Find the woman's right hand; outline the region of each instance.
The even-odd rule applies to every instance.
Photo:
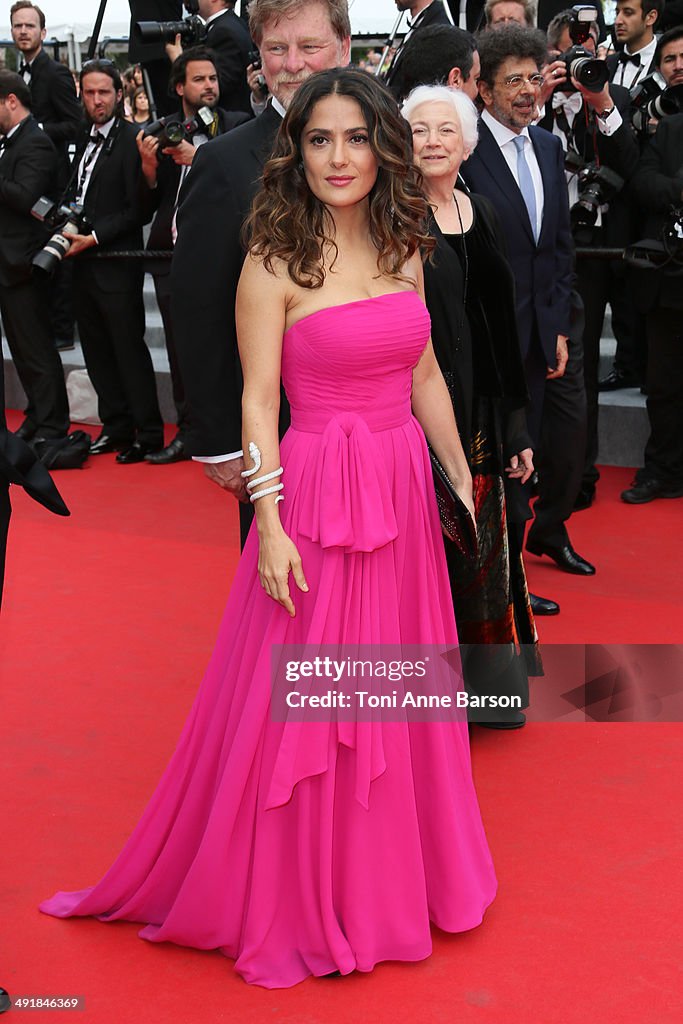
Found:
[[[284,529],[273,535],[263,536],[259,535],[259,547],[258,570],[261,584],[268,595],[280,604],[291,617],[295,617],[295,607],[289,591],[289,573],[292,572],[294,580],[301,591],[308,592],[309,588],[304,575],[301,558],[295,545],[284,531]]]

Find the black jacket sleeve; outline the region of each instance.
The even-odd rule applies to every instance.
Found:
[[[50,97],[54,118],[44,122],[43,127],[46,133],[55,144],[65,143],[75,140],[83,119],[83,112],[77,96],[74,81],[69,69],[54,61],[50,78]]]

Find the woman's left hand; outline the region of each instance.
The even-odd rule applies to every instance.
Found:
[[[522,484],[526,483],[534,473],[533,454],[532,449],[528,448],[512,456],[509,465],[505,471],[509,479],[519,479]]]

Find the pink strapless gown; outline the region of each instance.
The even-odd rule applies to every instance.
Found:
[[[429,337],[429,317],[419,296],[403,291],[323,309],[300,320],[285,334],[282,371],[293,422],[281,444],[285,501],[279,506],[284,526],[301,553],[310,593],[293,592],[298,615],[293,619],[261,589],[256,570],[258,541],[252,529],[239,565],[212,658],[173,756],[143,816],[115,863],[94,888],[54,895],[40,909],[54,916],[86,915],[144,923],[143,939],[223,951],[246,981],[271,988],[292,986],[310,975],[371,970],[380,960],[420,961],[431,953],[430,920],[449,933],[474,928],[495,895],[496,883],[471,777],[466,723],[277,723],[270,716],[270,645],[286,643],[458,643],[425,437],[410,409],[412,373]]]

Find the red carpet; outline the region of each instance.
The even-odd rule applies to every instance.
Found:
[[[37,902],[57,889],[92,884],[111,863],[144,806],[169,756],[209,655],[238,554],[235,506],[192,465],[119,467],[105,455],[80,472],[61,472],[56,479],[73,514],[67,521],[52,516],[16,492],[2,626],[0,917],[0,985],[16,995],[82,995],[87,1009],[72,1019],[90,1024],[182,1021],[305,1024],[344,1022],[482,1022],[486,1024],[651,1024],[678,1024],[683,1014],[680,781],[683,776],[682,725],[534,725],[510,735],[475,730],[473,757],[480,800],[500,883],[499,895],[480,929],[458,937],[435,933],[433,957],[417,965],[384,964],[369,975],[310,981],[284,992],[269,992],[245,986],[222,955],[143,943],[132,924],[105,925],[89,920],[58,921],[38,914]],[[575,548],[599,566],[595,579],[570,577],[530,556],[531,589],[560,601],[563,614],[539,623],[546,641],[683,642],[681,502],[669,501],[631,509],[617,500],[630,472],[611,468],[603,473],[597,505],[571,519]],[[56,1020],[55,1011],[12,1011],[9,1019]]]

